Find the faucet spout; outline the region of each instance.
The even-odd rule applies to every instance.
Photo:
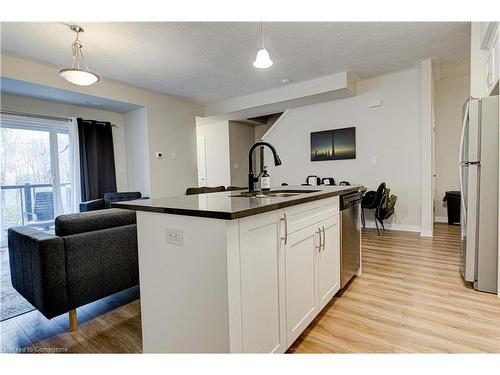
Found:
[[[265,142],[257,142],[250,148],[249,153],[249,161],[248,184],[248,188],[249,192],[253,192],[254,191],[254,187],[255,179],[253,171],[253,152],[257,147],[262,146],[266,146],[272,151],[273,155],[275,167],[282,164],[281,159],[280,159],[274,146],[269,143]]]

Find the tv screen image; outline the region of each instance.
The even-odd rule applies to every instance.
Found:
[[[313,132],[310,134],[311,140],[311,161],[337,160],[350,159],[356,159],[356,146],[355,127],[350,127],[348,128],[334,129],[325,131]]]

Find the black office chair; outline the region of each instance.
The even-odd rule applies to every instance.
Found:
[[[377,191],[369,191],[363,196],[361,204],[361,216],[363,227],[364,228],[366,227],[364,209],[370,209],[377,210],[381,204],[385,194],[386,190],[386,185],[384,181],[378,187]],[[379,221],[375,217],[375,222],[378,235],[379,233],[379,229],[377,221]],[[374,215],[377,216],[379,215]]]
[[[395,210],[395,205],[397,200],[397,196],[390,194],[390,189],[385,189],[384,193],[383,193],[381,201],[375,212],[376,223],[378,219],[378,221],[381,225],[383,230],[385,231],[384,222],[394,214]]]

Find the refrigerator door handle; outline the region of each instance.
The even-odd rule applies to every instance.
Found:
[[[461,134],[460,142],[459,157],[459,176],[460,184],[461,202],[463,211],[465,216],[466,216],[466,212],[465,197],[463,189],[463,174],[462,170],[463,160],[463,147],[467,122],[469,113],[469,99],[466,103]]]

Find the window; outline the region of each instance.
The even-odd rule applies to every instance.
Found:
[[[52,230],[54,223],[54,218],[60,214],[72,212],[74,207],[73,203],[72,170],[70,152],[69,128],[67,123],[50,121],[44,122],[36,122],[7,118],[2,118],[0,130],[0,181],[1,193],[0,200],[1,206],[0,233],[2,245],[6,244],[7,229],[12,226],[27,225],[44,230]]]

